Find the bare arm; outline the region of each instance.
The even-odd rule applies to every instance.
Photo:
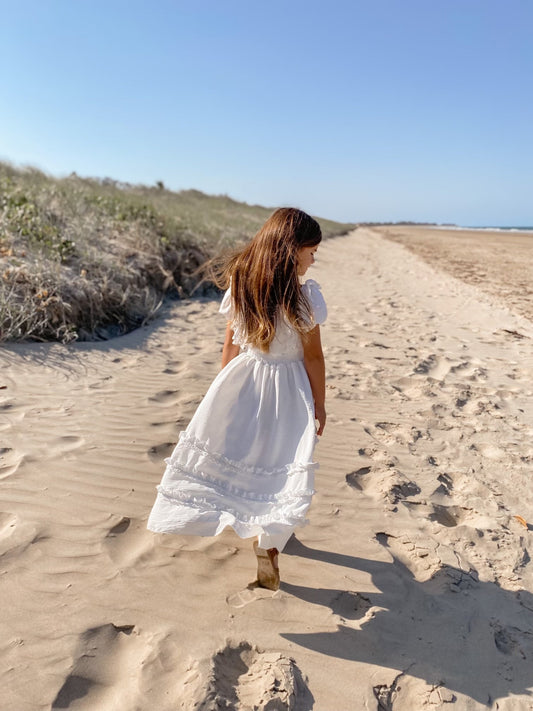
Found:
[[[320,336],[320,326],[316,325],[309,333],[307,339],[303,339],[304,355],[304,365],[309,378],[315,406],[315,416],[319,423],[319,427],[317,431],[317,436],[322,434],[326,423],[325,396],[326,389],[325,384],[325,365]]]
[[[225,339],[222,352],[222,369],[234,358],[238,355],[240,351],[240,347],[233,344],[233,336],[234,332],[229,323],[228,322],[226,329]]]

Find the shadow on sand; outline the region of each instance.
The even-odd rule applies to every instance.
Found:
[[[489,705],[512,694],[532,696],[533,679],[533,595],[527,591],[508,591],[493,583],[480,582],[474,572],[468,573],[445,565],[425,582],[418,582],[405,565],[393,556],[393,563],[370,560],[307,547],[293,536],[283,553],[367,572],[379,592],[359,594],[354,591],[306,587],[282,583],[283,590],[309,603],[328,607],[340,617],[337,631],[302,634],[286,633],[282,635],[287,640],[328,656],[386,667],[424,680],[429,684],[441,684],[448,689],[465,695],[480,703]],[[378,534],[378,539],[389,551],[386,534]]]

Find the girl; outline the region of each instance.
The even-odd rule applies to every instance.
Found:
[[[318,223],[304,212],[293,208],[276,209],[246,248],[226,259],[220,270],[219,284],[227,289],[219,309],[228,320],[222,356],[222,369],[212,384],[170,457],[148,523],[148,528],[155,532],[213,536],[230,525],[241,538],[257,537],[254,546],[258,564],[257,585],[274,590],[279,589],[278,553],[283,550],[295,527],[303,524],[312,498],[315,466],[312,457],[317,435],[321,435],[325,425],[325,373],[319,326],[326,319],[327,309],[318,284],[311,279],[300,285],[300,279],[313,261],[322,234]]]

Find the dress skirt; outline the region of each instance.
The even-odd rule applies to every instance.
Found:
[[[169,458],[148,523],[148,528],[155,532],[208,536],[216,535],[229,526],[242,538],[259,536],[260,547],[282,550],[296,527],[304,524],[313,493],[315,464],[312,459],[316,438],[313,397],[302,357],[272,356],[247,348],[228,363],[216,377]]]

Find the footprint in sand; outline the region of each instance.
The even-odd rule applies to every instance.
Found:
[[[0,412],[8,412],[14,409],[15,408],[14,401],[14,400],[3,398],[0,402]]]
[[[373,686],[374,695],[378,703],[377,711],[392,711],[396,708],[423,709],[430,708],[443,709],[445,704],[453,704],[457,699],[456,695],[440,683],[428,684],[425,680],[415,679],[409,675],[409,668],[401,672],[389,683],[380,684]]]
[[[163,371],[164,374],[172,375],[176,375],[180,374],[189,369],[189,364],[182,361],[169,361],[166,368]]]
[[[27,406],[20,402],[16,403],[15,399],[9,398],[1,398],[0,401],[0,426],[0,430],[8,429],[16,422],[23,420],[26,415],[27,410]]]
[[[410,501],[404,497],[404,504],[409,507],[415,504],[414,508],[416,511],[417,516],[425,518],[442,526],[448,528],[454,528],[460,526],[465,526],[477,530],[484,530],[490,528],[493,522],[489,515],[480,513],[471,506],[453,505],[447,505],[424,501]]]
[[[148,398],[149,402],[154,402],[160,404],[164,406],[172,406],[177,404],[180,400],[179,394],[180,395],[179,391],[175,390],[164,390],[160,391],[153,396]]]
[[[314,699],[294,660],[278,652],[270,652],[262,651],[245,641],[234,645],[230,644],[215,654],[210,661],[208,673],[201,674],[201,663],[196,663],[191,666],[189,677],[184,685],[180,709],[238,709],[242,711],[294,711],[305,708],[312,708]]]
[[[380,465],[378,466],[391,468],[398,465],[399,461],[396,457],[390,454],[387,450],[379,448],[376,446],[358,448],[358,455],[372,461],[372,463],[376,463]]]
[[[395,504],[401,501],[403,501],[411,497],[419,495],[421,491],[420,487],[414,482],[410,480],[405,479],[391,486],[386,493],[387,498],[391,504]]]
[[[156,422],[150,423],[150,426],[156,428],[167,428],[169,429],[174,428],[178,428],[177,431],[184,429],[187,425],[190,419],[186,417],[181,416],[174,420],[175,419]]]
[[[446,376],[450,371],[452,367],[450,361],[446,358],[440,357],[435,354],[431,354],[426,358],[418,363],[415,367],[413,373],[417,375],[425,375],[439,381],[444,380]]]
[[[110,381],[113,376],[109,375],[100,379],[87,384],[87,389],[94,390],[106,391],[108,392],[112,390]]]
[[[254,602],[265,599],[273,599],[283,597],[280,590],[273,592],[264,588],[258,587],[256,584],[252,583],[243,590],[229,595],[226,599],[226,603],[231,607],[237,609],[244,607]]]
[[[514,340],[522,340],[528,338],[526,335],[515,330],[509,329],[502,329],[499,331],[494,331],[495,335],[503,334],[507,338]]]
[[[359,469],[346,475],[345,479],[348,486],[364,492],[367,495],[375,499],[384,499],[390,504],[397,504],[398,502],[417,495],[421,493],[420,487],[414,482],[409,480],[398,470],[394,468],[374,468],[366,466]]]
[[[431,435],[427,429],[422,429],[412,426],[389,422],[378,422],[373,425],[368,424],[363,426],[364,431],[375,440],[385,443],[387,445],[392,445],[408,447],[411,452],[420,440],[432,440]]]
[[[144,671],[142,664],[147,652],[146,645],[137,632],[134,625],[124,625],[106,624],[86,630],[80,635],[70,671],[60,688],[52,705],[52,709],[66,709],[75,708],[84,711],[99,709],[115,708],[123,702],[129,707],[137,706],[134,700],[139,682],[134,670]],[[124,702],[129,698],[129,703]]]
[[[17,471],[25,457],[24,455],[18,454],[13,448],[5,447],[0,449],[0,480],[5,478],[13,474]]]
[[[33,544],[45,538],[35,525],[29,522],[23,520],[14,514],[6,512],[0,512],[0,558],[2,562],[2,568],[5,569],[9,560],[13,558],[18,561],[21,554]]]
[[[148,558],[151,565],[157,564],[152,555],[155,541],[153,534],[147,530],[144,522],[124,516],[116,522],[109,530],[104,539],[104,543],[110,558],[118,567],[128,567],[141,564]]]
[[[466,522],[473,518],[473,510],[471,509],[459,506],[448,506],[433,504],[432,507],[433,511],[428,516],[429,520],[434,521],[445,527],[454,527]]]
[[[330,604],[333,613],[339,617],[342,624],[345,625],[359,628],[367,619],[373,617],[376,608],[372,608],[372,604],[370,598],[358,592],[346,590],[347,591],[340,591],[333,599]]]
[[[51,456],[55,456],[71,452],[82,447],[85,443],[84,438],[72,435],[73,436],[68,435],[56,438],[50,443],[49,454]]]
[[[390,551],[392,555],[406,567],[417,581],[425,583],[434,594],[449,590],[456,592],[476,587],[478,583],[477,573],[470,566],[453,548],[440,544],[429,537],[415,534],[411,535],[404,534],[394,535],[384,532],[376,533],[376,540]]]
[[[398,536],[383,532],[376,533],[376,539],[381,545],[390,550],[393,555],[406,566],[408,570],[412,573],[415,579],[421,582],[429,580],[441,567],[441,562],[436,553],[438,544],[427,537],[413,535],[411,536],[405,534]]]
[[[152,422],[151,421],[150,426],[155,428],[168,427],[172,424],[172,421],[162,421],[160,422]]]
[[[356,489],[360,491],[364,490],[365,486],[363,486],[362,479],[372,471],[371,467],[365,466],[367,467],[362,467],[346,475],[345,479],[347,484],[351,487]]]
[[[450,496],[453,490],[454,486],[453,476],[447,473],[442,473],[438,475],[437,480],[439,482],[439,486],[435,490],[432,495],[439,495]]]
[[[396,423],[386,422],[378,422],[373,425],[366,425],[363,429],[367,434],[377,440],[389,445],[396,444],[406,444],[405,440],[402,434],[402,429],[400,425]]]
[[[477,444],[473,444],[470,448],[477,451],[484,457],[488,459],[497,460],[501,460],[507,458],[508,454],[504,450],[497,446],[493,444],[489,443],[481,443]]]
[[[170,442],[166,442],[158,445],[152,445],[147,452],[148,457],[151,461],[159,463],[163,461],[166,457],[170,456],[170,455],[174,448],[176,443]]]
[[[516,656],[525,659],[533,657],[533,630],[523,630],[513,626],[506,626],[496,620],[492,620],[491,625],[493,632],[495,646],[503,655],[510,656]]]

